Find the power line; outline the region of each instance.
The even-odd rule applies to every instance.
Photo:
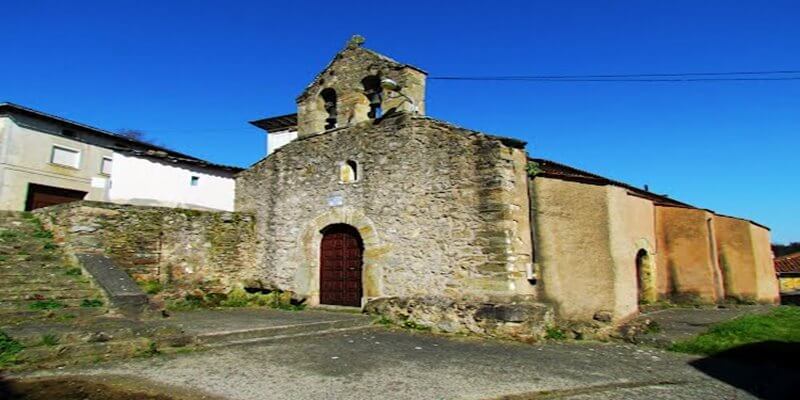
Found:
[[[725,81],[779,81],[800,80],[800,70],[768,70],[765,71],[702,72],[674,73],[662,73],[610,74],[574,75],[530,75],[508,76],[439,76],[427,77],[431,80],[456,81],[522,81],[545,82],[702,82]],[[788,76],[772,76],[774,75],[790,75]]]

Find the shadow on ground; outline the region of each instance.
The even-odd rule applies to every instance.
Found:
[[[800,343],[791,343],[768,341],[738,347],[689,363],[696,369],[716,379],[736,387],[762,399],[769,400],[795,399],[800,393]]]
[[[189,398],[197,399],[208,398],[204,396],[192,397],[177,397],[156,393],[147,393],[139,390],[121,387],[114,385],[69,377],[39,378],[20,380],[7,380],[0,376],[0,399],[5,400],[142,400],[181,400]]]

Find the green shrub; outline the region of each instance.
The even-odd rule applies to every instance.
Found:
[[[59,301],[54,299],[49,299],[47,300],[40,300],[30,304],[29,307],[32,310],[49,310],[58,309],[66,307],[66,305]]]
[[[23,350],[24,348],[19,342],[7,335],[4,331],[0,330],[0,367],[12,364],[16,362],[16,358],[17,354]]]
[[[72,267],[74,268],[70,268],[65,271],[65,274],[69,276],[78,276],[82,275],[82,269],[78,267]]]
[[[643,332],[645,334],[655,334],[660,332],[661,328],[657,321],[651,321],[645,328]]]
[[[402,324],[403,327],[409,329],[421,331],[429,331],[432,329],[428,326],[422,325],[412,320],[404,320]]]
[[[137,282],[141,289],[146,293],[152,295],[162,292],[164,288],[161,282],[157,280],[146,280]]]
[[[191,310],[198,308],[226,307],[230,308],[251,307],[266,307],[285,310],[301,310],[306,307],[301,304],[292,304],[292,294],[289,292],[282,292],[276,291],[268,293],[249,293],[245,290],[241,288],[236,288],[227,293],[215,293],[215,292],[204,294],[202,297],[196,294],[188,294],[182,299],[168,302],[167,307],[172,310],[179,311]]]
[[[54,237],[53,236],[52,232],[39,228],[33,234],[34,238],[45,239],[51,239]]]
[[[41,344],[45,346],[55,346],[59,344],[59,338],[57,335],[50,333],[46,334],[43,334],[41,338]]]
[[[253,299],[250,294],[245,291],[246,290],[240,288],[236,288],[231,291],[227,294],[227,298],[219,303],[220,306],[225,307],[245,307],[250,306]]]
[[[141,349],[137,351],[136,356],[141,357],[152,357],[160,354],[161,353],[155,341],[150,340],[145,348]]]
[[[102,307],[104,304],[103,300],[97,299],[83,299],[80,305],[81,307],[88,308]]]
[[[555,340],[565,340],[567,337],[566,333],[561,329],[555,326],[551,326],[546,328],[546,333],[545,337],[546,339]]]

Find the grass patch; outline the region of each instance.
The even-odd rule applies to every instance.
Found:
[[[156,341],[150,340],[145,348],[138,350],[135,356],[140,357],[153,357],[161,354],[161,351],[159,350]]]
[[[70,268],[65,271],[65,275],[70,276],[78,276],[82,275],[82,269],[78,267],[72,267],[74,268]]]
[[[105,304],[102,300],[98,299],[83,299],[81,302],[80,306],[86,308],[90,308],[101,307]]]
[[[160,281],[156,280],[145,280],[137,282],[137,283],[143,291],[147,294],[154,295],[159,293],[163,291],[164,289],[163,285]]]
[[[403,327],[408,329],[420,331],[430,331],[431,327],[424,325],[419,324],[416,322],[412,320],[405,320],[402,324]]]
[[[769,313],[760,315],[747,315],[712,326],[709,330],[693,338],[675,343],[669,348],[673,351],[706,355],[711,355],[743,345],[767,341],[774,341],[790,343],[800,343],[800,307],[784,306],[775,309]]]
[[[661,332],[661,328],[659,324],[655,321],[652,321],[644,328],[643,333],[646,334],[655,334]]]
[[[16,239],[14,238],[20,237],[19,232],[11,230],[3,230],[1,231],[0,232],[0,239],[5,240]]]
[[[563,340],[567,339],[566,333],[561,329],[555,326],[548,326],[546,330],[545,338],[551,340]]]
[[[9,336],[4,331],[0,330],[0,367],[12,364],[16,362],[16,358],[17,354],[25,348],[20,343]]]
[[[56,317],[55,318],[56,321],[63,322],[69,321],[74,319],[78,317],[77,316],[73,314],[62,314],[64,315],[59,315]]]
[[[50,333],[46,334],[43,334],[41,338],[41,345],[48,346],[55,346],[59,344],[59,338],[57,335]]]
[[[66,305],[62,303],[57,300],[51,299],[46,300],[41,300],[30,304],[29,307],[32,310],[49,310],[58,309],[66,307]]]

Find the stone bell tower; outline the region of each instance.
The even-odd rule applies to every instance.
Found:
[[[425,111],[425,90],[426,72],[416,67],[398,62],[390,58],[363,47],[365,41],[363,37],[356,35],[349,40],[346,46],[312,82],[297,99],[298,111],[298,137],[306,136],[345,126],[372,121],[390,113],[403,112],[411,112],[423,115]]]

